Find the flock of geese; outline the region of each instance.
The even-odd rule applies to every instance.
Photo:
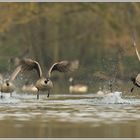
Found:
[[[52,73],[55,71],[62,72],[62,73],[71,72],[75,71],[79,66],[79,60],[69,61],[66,60],[54,63],[50,68],[46,74],[43,74],[42,71],[40,64],[36,61],[29,58],[24,58],[22,59],[18,59],[18,61],[16,61],[16,67],[15,69],[8,79],[4,79],[2,75],[0,75],[0,82],[1,80],[0,86],[1,96],[0,96],[2,99],[2,93],[10,93],[10,96],[12,96],[12,94],[16,87],[13,82],[19,74],[20,73],[24,74],[24,72],[29,71],[36,70],[38,77],[38,78],[34,84],[28,84],[28,81],[25,85],[20,89],[24,92],[31,92],[36,93],[37,97],[38,100],[39,98],[40,92],[45,91],[47,91],[48,95],[47,96],[48,98],[50,94],[52,89],[53,89],[53,83],[51,80]],[[74,80],[72,77],[68,80],[71,84],[69,87],[69,91],[70,93],[77,92],[84,93],[88,91],[88,86],[86,85],[78,84],[74,84]],[[134,77],[131,77],[131,81],[132,81],[134,86],[131,88],[131,92],[133,92],[135,86],[140,87],[140,74],[139,74]],[[133,46],[134,48],[139,61],[140,61],[140,55],[136,46],[135,40],[133,40]],[[112,91],[112,84],[110,87],[110,91]],[[101,93],[99,93],[99,94],[103,94]],[[98,95],[98,91],[97,93]]]
[[[24,85],[22,88],[23,91],[31,91],[36,92],[37,96],[37,99],[39,99],[39,93],[42,91],[46,91],[48,92],[48,96],[47,96],[48,98],[53,87],[53,82],[51,80],[51,76],[54,71],[63,72],[63,73],[68,72],[72,72],[77,69],[79,65],[79,61],[78,60],[70,61],[65,60],[63,61],[57,62],[52,65],[48,71],[48,73],[43,75],[42,70],[39,63],[37,61],[27,58],[23,58],[25,59],[21,59],[18,63],[17,66],[13,72],[8,80],[4,80],[6,79],[2,78],[2,83],[1,81],[0,89],[1,93],[10,93],[10,96],[12,96],[12,93],[15,89],[15,84],[14,86],[13,82],[20,72],[21,73],[23,74],[26,71],[31,71],[35,69],[37,73],[38,77],[34,85]]]

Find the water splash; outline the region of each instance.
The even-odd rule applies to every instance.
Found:
[[[0,98],[0,104],[15,104],[21,101],[19,99],[14,97],[14,95],[17,93],[14,93],[13,92],[12,97],[10,97],[10,93],[3,93],[2,96],[2,98]]]
[[[96,95],[98,95],[95,97],[103,97],[99,100],[96,100],[97,103],[106,104],[130,104],[133,102],[128,99],[123,99],[122,94],[122,92],[114,91],[116,92],[111,92],[107,91],[109,92],[104,91],[106,92],[102,91],[99,90]]]
[[[132,102],[130,100],[124,99],[122,97],[122,92],[120,92],[116,91],[116,92],[106,94],[101,101],[101,103],[112,104],[129,104]]]
[[[46,101],[54,104],[55,102],[56,104],[61,102],[63,105],[63,103],[68,104],[90,104],[94,105],[103,104],[140,104],[140,100],[134,99],[133,100],[128,98],[125,99],[122,95],[122,92],[117,91],[110,93],[112,92],[106,91],[98,91],[97,94],[92,93],[90,94],[85,94],[81,96],[77,95],[58,95],[51,96],[51,98],[49,99],[47,99],[46,95],[41,95],[40,98],[39,102]],[[10,94],[3,94],[3,98],[1,99],[0,100],[0,104],[8,104],[13,103],[26,102],[31,101],[32,103],[35,99],[36,101],[36,95],[32,94],[23,94],[14,92],[12,97],[10,97]]]
[[[75,123],[88,122],[93,125],[99,125],[103,123],[115,123],[122,122],[130,120],[136,120],[140,118],[139,110],[140,100],[138,99],[134,99],[128,98],[124,99],[123,94],[124,93],[120,92],[117,91],[112,93],[110,92],[107,93],[102,96],[97,96],[93,93],[87,94],[74,95],[70,94],[60,95],[52,95],[48,100],[46,96],[47,95],[41,95],[39,100],[36,100],[36,96],[33,94],[23,94],[14,92],[12,97],[10,97],[10,94],[4,94],[6,98],[0,99],[0,121],[3,120],[10,119],[21,121],[31,121],[40,118],[42,124],[46,124],[43,122],[48,122],[53,120],[63,122],[73,122]]]

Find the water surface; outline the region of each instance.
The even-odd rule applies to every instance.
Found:
[[[51,95],[49,100],[46,95],[41,95],[39,100],[36,99],[36,95],[28,94],[18,94],[14,93],[13,97],[9,97],[6,93],[4,98],[0,100],[0,137],[62,137],[115,137],[140,137],[139,129],[140,127],[140,101],[139,97],[131,96],[123,96],[123,93],[117,92],[113,92],[115,93],[110,93],[106,96],[99,96],[94,93],[76,94],[71,94]]]

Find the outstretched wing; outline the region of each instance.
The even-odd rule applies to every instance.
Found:
[[[0,72],[0,82],[4,80],[3,76]]]
[[[18,66],[11,75],[9,81],[13,81],[21,70],[21,66]]]
[[[28,59],[26,58],[21,60],[19,66],[20,64],[22,72],[26,71],[30,71],[34,69],[36,70],[39,77],[42,77],[42,71],[39,63],[38,62],[31,59]]]
[[[133,46],[135,49],[135,51],[139,61],[140,61],[140,55],[137,49],[135,40],[134,39],[133,37]]]
[[[65,61],[61,61],[53,64],[49,70],[48,73],[48,77],[51,77],[51,73],[54,71],[64,72],[68,72],[71,71],[71,72],[75,70],[79,67],[79,61],[77,60],[71,61],[63,60]]]

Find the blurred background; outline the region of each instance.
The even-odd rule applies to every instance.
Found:
[[[121,3],[117,2],[99,3],[52,3],[25,3],[15,3],[0,3],[0,73],[7,77],[12,73],[16,66],[18,59],[25,57],[31,58],[39,62],[45,75],[52,64],[57,61],[66,60],[79,60],[79,69],[72,73],[62,74],[55,72],[52,77],[54,88],[49,98],[42,94],[39,100],[36,100],[36,95],[30,94],[20,94],[17,89],[12,98],[5,98],[0,100],[0,137],[88,137],[132,137],[140,137],[140,103],[139,88],[135,88],[133,93],[129,92],[133,85],[129,78],[139,73],[140,67],[133,45],[132,37],[135,36],[137,47],[140,53],[140,3]],[[22,76],[18,76],[15,81],[16,87],[20,88],[23,84],[35,82],[38,78],[34,70]],[[82,91],[77,94],[71,94],[72,84],[83,84]],[[100,97],[103,88],[108,89],[112,86],[113,91],[107,96]],[[110,93],[110,91],[105,92]]]
[[[11,64],[12,60],[17,57],[21,57],[25,55],[38,61],[45,72],[54,62],[65,59],[70,60],[78,59],[80,63],[79,69],[71,75],[56,74],[53,78],[60,81],[58,87],[61,84],[66,85],[70,76],[73,76],[77,83],[84,83],[91,87],[91,92],[93,86],[100,85],[105,82],[113,79],[117,79],[121,85],[128,82],[131,76],[139,73],[139,62],[135,54],[135,52],[132,46],[132,33],[135,32],[137,47],[139,47],[140,27],[140,3],[0,3],[0,68],[0,72],[3,73],[12,72],[15,67]]]

